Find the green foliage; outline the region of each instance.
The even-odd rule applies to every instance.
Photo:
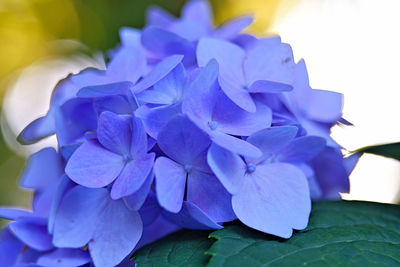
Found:
[[[400,142],[396,143],[393,143],[380,145],[370,146],[359,149],[354,152],[364,153],[368,153],[382,156],[392,158],[398,160],[400,160]]]
[[[213,232],[209,237],[217,239],[210,247],[211,241],[206,239],[207,233],[188,231],[183,231],[143,248],[135,255],[138,266],[191,266],[206,266],[293,266],[395,266],[400,265],[400,206],[363,202],[353,202],[341,201],[339,202],[330,202],[314,203],[309,225],[305,230],[297,232],[288,240],[280,239],[252,230],[245,226],[238,223],[233,223],[220,230]],[[212,256],[206,265],[207,259],[203,254]],[[193,259],[201,259],[199,262]]]

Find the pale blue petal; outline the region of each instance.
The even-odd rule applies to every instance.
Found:
[[[175,18],[167,12],[164,10],[156,6],[152,6],[147,10],[146,15],[146,21],[148,25],[153,25],[161,27],[166,27],[173,22]]]
[[[176,116],[167,123],[161,130],[158,135],[158,145],[165,154],[175,161],[183,165],[193,165],[196,161],[200,154],[204,153],[208,148],[211,142],[208,136],[186,117],[182,116]]]
[[[92,261],[88,252],[82,249],[60,248],[48,253],[43,255],[38,258],[37,263],[42,266],[63,267],[80,266]]]
[[[128,196],[123,198],[124,201],[128,208],[132,210],[137,211],[142,207],[151,189],[152,184],[154,179],[154,174],[155,173],[151,172],[142,185],[136,192]]]
[[[129,195],[134,193],[140,189],[144,183],[150,172],[153,166],[155,155],[154,153],[150,153],[145,155],[142,157],[134,159],[126,164],[123,170],[114,183],[111,192],[111,198],[118,199]]]
[[[185,20],[189,20],[198,22],[204,25],[211,25],[213,18],[211,7],[208,1],[202,0],[191,0],[184,6],[182,10],[181,17]]]
[[[315,136],[305,136],[294,139],[288,145],[281,150],[277,159],[278,161],[289,162],[307,162],[311,160],[321,152],[326,146],[326,142],[323,138]]]
[[[38,118],[32,122],[22,130],[22,132],[18,135],[17,140],[20,143],[26,145],[35,143],[40,140],[44,138],[52,135],[55,134],[56,129],[55,128],[55,123],[53,113],[48,113],[46,116]]]
[[[236,217],[232,209],[231,199],[232,197],[215,176],[202,172],[196,171],[192,171],[188,174],[187,197],[187,201],[191,202],[195,204],[206,214],[214,221],[220,223],[234,220]]]
[[[218,179],[231,194],[235,194],[241,187],[246,171],[246,165],[242,159],[237,155],[223,148],[213,144],[210,148],[207,155],[207,161],[211,169]]]
[[[127,91],[132,89],[133,87],[133,82],[124,81],[122,82],[118,82],[106,84],[96,85],[83,87],[78,91],[77,96],[83,98],[91,98],[108,96],[113,95],[122,95],[126,94]]]
[[[318,90],[312,89],[310,93],[310,97],[308,99],[308,104],[304,107],[307,118],[321,122],[331,123],[336,121],[340,119],[342,115],[343,101],[343,96],[342,94],[330,91]]]
[[[186,179],[187,175],[183,167],[175,162],[165,157],[160,157],[156,159],[154,166],[155,178],[157,198],[160,205],[165,209],[171,212],[176,213],[181,210],[185,192]]]
[[[1,218],[14,221],[24,217],[32,216],[33,215],[30,211],[21,209],[19,209],[12,207],[6,207],[2,206],[1,208],[0,206],[0,218]]]
[[[130,153],[133,158],[138,158],[146,154],[148,148],[147,147],[147,137],[143,123],[141,119],[136,117],[137,116],[133,116],[132,119],[132,129]]]
[[[286,84],[278,82],[269,81],[263,80],[258,80],[251,84],[249,91],[251,93],[278,93],[287,92],[293,90],[293,86]]]
[[[220,77],[219,79],[219,83],[221,87],[221,88],[228,97],[237,105],[244,110],[250,112],[255,112],[256,110],[256,106],[248,90],[246,89],[240,84],[231,80]]]
[[[256,170],[253,174],[247,175],[241,190],[233,196],[232,201],[233,209],[239,220],[248,226],[257,230],[284,238],[289,238],[292,234],[292,229],[303,230],[307,225],[309,216],[311,209],[311,203],[309,190],[306,178],[302,172],[292,165],[281,163],[274,164],[258,165]]]
[[[256,158],[261,157],[262,155],[261,151],[257,147],[252,144],[241,139],[218,131],[211,131],[210,134],[211,140],[216,144],[228,150],[247,157]]]
[[[121,156],[103,148],[99,143],[92,141],[87,141],[77,149],[71,157],[66,166],[65,171],[68,176],[75,182],[84,186],[97,188],[105,186],[115,180],[122,170],[124,166],[124,160]]]
[[[253,18],[252,17],[244,16],[245,17],[241,17],[230,20],[220,26],[220,27],[216,28],[213,34],[214,37],[222,39],[229,40],[236,38],[240,32],[246,28],[253,22]]]
[[[144,77],[139,83],[134,86],[133,91],[136,94],[152,86],[163,78],[172,70],[182,61],[183,57],[182,55],[174,55],[165,58],[152,69],[149,74]]]

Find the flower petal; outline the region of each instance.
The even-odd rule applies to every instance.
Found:
[[[218,131],[211,131],[210,134],[211,140],[216,144],[228,150],[244,156],[255,158],[261,157],[262,155],[261,151],[255,146],[250,143],[243,140]]]
[[[211,169],[218,179],[231,194],[235,194],[240,188],[243,181],[246,170],[246,166],[242,159],[237,155],[217,145],[212,144],[208,151],[207,157],[207,161]]]
[[[230,20],[215,29],[213,35],[217,38],[221,39],[230,40],[238,36],[239,33],[246,28],[253,22],[253,18],[248,16],[244,16],[234,19]]]
[[[189,20],[198,22],[204,25],[211,25],[213,18],[211,7],[208,1],[198,0],[193,0],[195,1],[190,1],[183,7],[181,15],[184,20]]]
[[[133,87],[132,91],[136,94],[152,86],[166,76],[172,70],[182,61],[183,57],[182,55],[174,55],[165,58],[152,69],[149,74],[148,74],[138,83]]]
[[[113,152],[120,155],[129,155],[130,151],[131,141],[131,135],[132,131],[130,125],[130,120],[124,117],[118,115],[109,111],[105,111],[100,115],[98,123],[97,133],[97,137],[101,145]]]
[[[59,154],[52,148],[48,147],[41,150],[31,155],[29,158],[23,174],[22,175],[20,183],[22,187],[38,190],[45,188],[48,184],[60,177],[64,173],[64,168],[62,160]]]
[[[160,205],[167,210],[171,212],[176,213],[181,210],[185,191],[186,179],[187,174],[182,166],[169,159],[165,157],[160,157],[155,161],[154,168],[156,179],[156,188],[157,198]]]
[[[13,234],[17,237],[24,243],[28,246],[36,250],[41,251],[45,251],[49,250],[53,248],[52,239],[51,235],[48,234],[47,229],[47,224],[46,226],[47,221],[45,218],[35,217],[25,217],[14,222],[9,225],[9,228]]]
[[[48,253],[43,255],[38,258],[37,263],[42,266],[66,267],[75,266],[80,266],[90,262],[91,260],[90,256],[88,252],[82,249],[60,248]]]
[[[149,107],[145,105],[140,107],[134,114],[143,121],[144,127],[146,131],[152,138],[157,139],[159,132],[166,123],[172,118],[177,115],[181,113],[182,107],[180,103],[177,104],[164,106],[162,106],[153,108],[149,108]]]
[[[219,83],[221,87],[221,88],[228,97],[237,105],[244,110],[250,112],[255,112],[256,110],[256,106],[248,90],[246,90],[243,86],[238,83],[222,77],[219,77]]]
[[[164,10],[156,6],[152,6],[150,7],[149,7],[146,13],[146,21],[148,25],[152,25],[162,27],[166,27],[173,22],[175,18],[174,17]]]
[[[153,183],[154,178],[154,174],[153,172],[149,174],[149,175],[145,180],[141,187],[134,193],[128,196],[123,199],[128,208],[132,210],[137,211],[142,207],[151,189],[151,187]]]
[[[214,175],[212,175],[202,172],[197,171],[193,171],[188,174],[187,196],[187,200],[195,204],[206,214],[213,220],[220,223],[234,220],[236,217],[232,209],[231,199],[232,197]]]
[[[312,89],[310,93],[310,98],[308,98],[308,102],[306,108],[305,107],[306,116],[311,119],[321,122],[331,123],[336,121],[340,119],[342,115],[343,101],[343,95],[339,93],[330,91]]]
[[[79,147],[70,158],[65,169],[66,174],[76,183],[89,187],[97,188],[105,186],[115,180],[122,170],[124,166],[124,162],[121,156],[103,148],[100,144],[94,141],[90,141],[88,140]]]
[[[233,196],[232,201],[233,209],[239,220],[248,226],[263,232],[285,238],[289,238],[292,234],[292,229],[304,229],[307,225],[311,207],[311,203],[309,190],[306,178],[302,172],[292,165],[282,163],[272,164],[258,165],[256,171],[252,174],[245,177],[246,179],[241,190]]]
[[[77,96],[83,98],[91,98],[108,96],[115,95],[124,95],[129,90],[133,87],[133,82],[124,81],[122,82],[118,82],[106,84],[96,85],[83,87],[78,91]]]
[[[127,163],[123,170],[114,183],[111,192],[111,199],[118,199],[130,195],[138,191],[145,182],[153,166],[155,156],[154,152],[149,154],[147,154],[143,157],[135,159]]]
[[[183,165],[193,165],[196,161],[200,154],[204,153],[208,148],[211,142],[208,136],[186,117],[182,116],[176,116],[167,123],[161,130],[158,135],[158,144],[162,151],[172,159]]]
[[[184,87],[186,82],[186,75],[185,70],[182,64],[180,63],[167,75],[153,86],[153,88],[145,90],[138,94],[138,99],[143,102],[147,103],[158,104],[173,104],[180,100],[182,96]]]
[[[249,91],[251,93],[278,93],[287,92],[293,90],[293,86],[286,84],[278,82],[269,81],[263,80],[257,80],[250,86]]]
[[[147,141],[148,143],[147,137],[144,126],[142,120],[138,118],[134,115],[132,118],[132,129],[130,153],[134,159],[137,158],[141,157],[147,153]]]
[[[53,113],[48,113],[48,114],[35,120],[32,122],[22,130],[22,132],[18,135],[17,140],[20,143],[26,145],[35,143],[40,140],[44,138],[52,135],[55,134],[55,123]]]
[[[304,136],[295,139],[290,142],[288,146],[284,147],[281,151],[278,157],[278,161],[289,162],[307,162],[311,160],[316,156],[325,148],[326,142],[323,138],[315,136]]]
[[[213,116],[212,120],[218,122],[218,129],[223,132],[228,134],[242,136],[248,136],[258,131],[266,128],[271,126],[272,117],[272,113],[271,109],[267,106],[259,102],[256,102],[257,107],[256,112],[252,113],[246,111],[240,108],[234,103],[221,91],[217,101],[218,105],[216,105],[213,111]]]
[[[204,230],[215,229],[219,229],[224,228],[217,223],[206,214],[198,207],[193,203],[184,200],[181,211],[178,213],[171,213],[164,211],[163,214],[165,218],[179,226],[188,229]]]

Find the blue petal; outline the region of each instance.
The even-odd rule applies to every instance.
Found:
[[[187,94],[183,102],[182,109],[183,113],[187,115],[191,120],[201,128],[207,127],[207,123],[212,120],[212,111],[216,103],[218,94],[218,87],[217,83],[218,71],[218,63],[214,60],[210,60],[207,65],[203,68],[188,88]]]
[[[195,60],[195,48],[193,44],[189,41],[183,38],[172,32],[153,26],[149,26],[143,30],[142,37],[142,42],[144,47],[149,51],[154,54],[155,58],[164,58],[165,56],[176,55],[184,55],[183,59],[181,59],[185,65],[192,65]],[[140,92],[140,90],[135,90],[135,92]]]
[[[123,198],[124,201],[128,208],[132,210],[137,211],[142,207],[151,189],[151,187],[153,183],[154,178],[154,174],[155,173],[151,172],[142,185],[136,192],[128,196]]]
[[[272,119],[272,113],[271,109],[267,106],[258,102],[256,102],[257,107],[256,112],[252,113],[246,111],[240,108],[227,97],[224,93],[220,92],[217,102],[218,103],[213,110],[213,114],[212,121],[216,121],[218,124],[218,129],[223,132],[233,135],[244,136],[248,136],[260,130],[270,127]]]
[[[186,179],[187,174],[182,166],[171,160],[165,157],[159,157],[155,162],[154,166],[154,170],[156,179],[156,188],[157,198],[160,205],[167,210],[171,212],[176,213],[181,209],[185,191]]]
[[[316,156],[325,148],[326,142],[323,138],[315,136],[303,136],[305,137],[300,137],[293,140],[289,143],[289,145],[284,148],[280,153],[277,160],[285,162],[307,162],[311,160]]]
[[[215,29],[214,33],[214,37],[222,39],[229,40],[233,39],[238,36],[239,33],[246,28],[253,22],[253,18],[252,17],[244,16],[245,17],[241,17],[231,20],[230,20],[223,24],[219,27]]]
[[[195,165],[200,155],[207,150],[211,142],[208,136],[187,118],[183,116],[176,116],[167,123],[158,134],[158,145],[165,154],[177,162],[183,165]]]
[[[155,155],[156,154],[152,153],[144,156],[140,158],[134,159],[126,164],[123,170],[114,183],[111,192],[111,198],[118,199],[132,194],[139,190],[145,182],[153,166]]]
[[[181,16],[185,20],[189,20],[198,22],[205,25],[209,25],[211,26],[213,15],[212,16],[212,11],[210,5],[208,1],[200,0],[191,0],[183,7]]]
[[[289,238],[292,234],[292,229],[304,229],[307,225],[309,216],[311,209],[311,203],[308,186],[306,178],[302,172],[292,165],[281,163],[274,164],[258,165],[255,172],[245,177],[246,179],[241,189],[237,194],[233,195],[232,201],[233,209],[239,220],[248,226],[257,230],[270,234],[285,238]]]
[[[237,155],[223,148],[213,144],[210,148],[207,155],[207,161],[211,169],[218,179],[231,194],[235,194],[240,188],[243,181],[246,170],[246,165],[241,158]]]
[[[330,91],[318,90],[312,89],[310,93],[309,101],[305,107],[306,116],[311,119],[321,122],[331,123],[336,121],[340,119],[342,115],[343,101],[343,96],[342,94]]]
[[[41,251],[45,251],[49,250],[53,248],[52,239],[51,235],[48,234],[47,229],[47,220],[43,218],[35,217],[26,217],[12,223],[9,226],[10,231],[24,243],[30,247],[36,250]]]
[[[117,114],[131,114],[132,112],[132,107],[128,100],[123,96],[121,95],[109,95],[111,96],[98,97],[94,99],[93,105],[96,112],[99,116],[102,112],[106,111],[110,111]]]
[[[162,27],[166,27],[173,22],[175,18],[171,15],[162,9],[156,6],[149,7],[146,13],[146,21],[148,25],[152,25]]]
[[[21,209],[17,209],[12,207],[6,207],[2,206],[1,208],[0,206],[0,218],[1,218],[14,221],[24,217],[31,216],[33,215],[30,211]]]
[[[250,112],[255,112],[256,110],[256,106],[248,90],[247,90],[240,84],[234,81],[227,79],[223,77],[219,77],[219,83],[221,87],[221,88],[228,97],[237,105],[244,110]]]
[[[228,150],[244,156],[254,158],[258,158],[262,156],[261,150],[257,148],[257,147],[250,143],[243,140],[218,131],[214,131],[209,133],[212,141],[216,144]]]
[[[130,125],[130,120],[124,117],[118,115],[109,111],[105,111],[100,115],[98,123],[97,134],[98,139],[101,145],[102,145],[109,150],[117,154],[127,156],[130,152],[131,141],[131,137],[132,131]]]
[[[258,80],[251,84],[249,91],[251,93],[278,93],[287,92],[293,90],[293,86],[286,84],[278,82],[275,82],[263,80]]]
[[[359,160],[362,155],[361,153],[356,153],[343,159],[343,164],[345,168],[348,175],[350,175],[354,169]]]
[[[134,116],[132,118],[132,128],[131,143],[130,152],[133,158],[138,158],[146,154],[148,149],[147,144],[147,137],[144,126],[142,120]]]
[[[48,253],[43,255],[38,258],[37,263],[42,266],[66,267],[76,266],[80,266],[85,264],[91,262],[91,259],[88,252],[82,249],[60,248]]]
[[[170,221],[181,227],[189,229],[206,230],[215,229],[219,229],[224,228],[213,220],[198,207],[194,204],[190,202],[186,201],[182,204],[182,208],[179,213],[175,213],[163,212],[163,216]]]
[[[185,70],[182,64],[178,64],[170,73],[154,85],[152,89],[145,90],[138,95],[138,100],[146,103],[159,104],[173,104],[181,100],[183,94],[183,90],[186,82],[186,75]]]
[[[298,130],[297,127],[291,126],[280,126],[278,127],[272,127],[255,133],[247,138],[247,141],[252,144],[259,148],[263,154],[262,158],[258,159],[245,159],[248,161],[254,161],[258,162],[263,160],[277,153],[290,143],[296,135]]]
[[[220,223],[234,220],[236,217],[232,209],[231,196],[222,185],[215,176],[202,172],[197,171],[193,171],[188,174],[187,196],[187,200],[195,204],[206,214],[214,221]]]
[[[0,262],[1,262],[3,266],[14,266],[19,256],[25,245],[17,238],[15,236],[9,229],[8,227],[3,230],[2,229],[0,240]]]
[[[127,91],[133,88],[133,82],[124,81],[122,82],[118,82],[106,84],[96,85],[83,87],[78,91],[77,96],[83,98],[91,98],[108,96],[113,95],[122,95],[126,94]]]
[[[179,102],[178,104],[163,106],[153,108],[149,108],[149,107],[145,105],[139,108],[135,113],[136,116],[142,119],[144,126],[146,131],[152,138],[157,139],[159,132],[170,119],[177,115],[181,113],[181,105]]]
[[[151,72],[146,76],[137,84],[134,86],[133,91],[136,94],[152,86],[163,78],[171,71],[182,61],[183,57],[184,56],[178,55],[174,55],[165,58],[153,68]]]
[[[84,186],[97,188],[105,186],[115,180],[122,170],[124,166],[124,160],[121,156],[103,148],[99,143],[92,141],[87,141],[79,147],[71,157],[66,166],[65,171],[68,176],[75,182]]]
[[[21,178],[21,186],[27,188],[38,190],[45,188],[48,184],[60,177],[64,171],[64,167],[60,155],[56,152],[54,148],[44,148],[30,156],[23,174]]]
[[[264,42],[249,51],[243,65],[247,84],[251,84],[259,80],[263,80],[292,85],[294,81],[294,69],[295,63],[294,63],[292,51],[289,45],[285,44],[278,44],[274,42],[268,43]]]
[[[206,66],[206,65],[211,59],[215,59],[218,62],[220,75],[222,77],[226,80],[238,85],[241,86],[245,85],[245,80],[242,65],[243,67],[243,61],[245,58],[245,53],[240,47],[233,44],[229,42],[217,39],[207,38],[202,38],[198,44],[196,53],[197,57],[197,61],[200,67]]]
[[[18,135],[17,140],[22,144],[26,145],[35,143],[40,140],[44,138],[52,135],[55,134],[55,123],[54,118],[52,113],[48,113],[46,116],[38,118],[25,127],[22,132]]]

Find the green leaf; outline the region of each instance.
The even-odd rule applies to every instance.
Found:
[[[208,238],[209,232],[207,231],[184,230],[171,235],[163,239],[144,247],[134,254],[134,258],[136,262],[137,266],[153,267],[184,266],[190,266],[194,267],[206,265],[210,257],[204,253],[210,247],[213,241]]]
[[[301,266],[305,265],[310,266],[396,266],[400,265],[400,206],[361,202],[341,202],[314,203],[309,225],[306,230],[294,234],[291,239],[285,240],[274,238],[240,225],[231,225],[210,235],[217,240],[206,253],[212,256],[208,266]]]
[[[393,143],[366,147],[359,149],[355,151],[356,153],[360,152],[361,153],[368,153],[382,156],[392,158],[398,160],[400,160],[400,142],[398,143]]]
[[[365,202],[349,201],[340,201],[338,202],[328,202],[314,203],[309,225],[305,230],[297,232],[288,240],[280,239],[251,229],[238,222],[227,224],[225,228],[212,233],[200,231],[182,231],[149,245],[138,251],[135,255],[137,266],[207,266],[218,267],[223,266],[230,267],[255,266],[367,266],[400,266],[400,206]]]

